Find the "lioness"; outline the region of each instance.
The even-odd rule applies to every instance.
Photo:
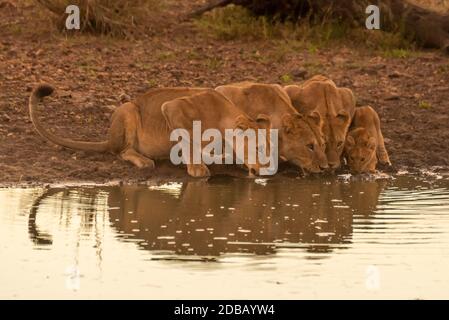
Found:
[[[386,149],[384,143],[384,139],[380,127],[380,121],[378,115],[372,107],[368,106],[356,108],[354,117],[345,144],[345,156],[351,171],[358,173],[369,172],[375,172],[378,160],[383,164],[391,165],[391,163]]]
[[[333,81],[323,76],[319,75],[313,77],[305,82],[301,85],[293,85],[285,86],[284,89],[290,98],[293,105],[299,112],[305,115],[305,118],[312,128],[317,136],[321,137],[321,141],[324,145],[328,163],[330,168],[333,169],[340,167],[340,158],[343,152],[346,135],[354,114],[355,106],[355,98],[351,90],[347,88],[338,88]]]
[[[121,159],[129,161],[140,168],[148,167],[152,168],[156,167],[153,159],[167,159],[174,142],[170,142],[170,133],[173,129],[182,128],[191,130],[194,120],[200,120],[203,131],[209,128],[218,129],[223,135],[225,129],[237,129],[245,130],[249,128],[257,130],[261,127],[265,129],[270,126],[269,121],[261,115],[259,123],[251,119],[222,95],[213,89],[187,88],[169,88],[153,89],[131,102],[124,103],[113,112],[108,140],[100,142],[92,142],[76,141],[56,136],[42,126],[36,114],[37,104],[46,96],[50,95],[54,89],[49,84],[41,84],[34,89],[29,100],[29,106],[30,116],[35,128],[40,135],[56,144],[72,149],[88,151],[109,152],[119,155]],[[187,173],[194,177],[205,177],[211,174],[206,164],[187,164]],[[258,174],[260,166],[257,160],[255,164],[249,164],[245,156],[244,163],[251,174]],[[247,150],[247,141],[245,140],[243,149]],[[238,146],[234,144],[234,151]]]
[[[255,117],[259,114],[267,114],[271,122],[273,128],[279,130],[279,155],[282,160],[286,160],[299,167],[307,171],[314,173],[320,172],[328,167],[327,160],[321,145],[318,141],[309,125],[308,125],[303,116],[294,109],[288,97],[279,85],[263,84],[248,82],[220,86],[215,89],[224,95],[229,99],[239,108],[251,117]]]

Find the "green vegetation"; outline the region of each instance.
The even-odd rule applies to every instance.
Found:
[[[449,73],[449,63],[447,64],[445,64],[438,67],[438,72],[443,74],[448,73]]]
[[[368,30],[364,28],[353,28],[348,24],[325,21],[311,24],[309,20],[296,23],[288,22],[281,23],[277,20],[270,20],[263,16],[254,16],[247,9],[231,5],[226,7],[213,10],[205,14],[195,22],[198,29],[218,39],[225,40],[253,40],[286,41],[290,44],[295,43],[313,54],[317,52],[322,48],[341,43],[350,45],[354,43],[361,44],[368,49],[375,50],[393,57],[406,58],[414,48],[411,42],[402,36],[401,31],[390,33],[379,30]],[[278,56],[284,56],[288,49],[283,48],[283,53]]]
[[[419,108],[424,109],[430,109],[432,106],[430,102],[426,101],[420,101],[418,105]]]
[[[413,53],[409,50],[403,49],[392,49],[388,50],[385,50],[383,53],[385,57],[392,58],[397,58],[402,59],[410,57],[412,54]]]
[[[293,82],[293,77],[289,74],[285,74],[281,76],[280,79],[284,84],[289,84]]]
[[[155,79],[151,79],[147,81],[148,86],[151,88],[157,87],[159,82]]]
[[[309,62],[305,62],[303,65],[306,70],[307,70],[308,74],[312,74],[311,75],[323,73],[323,66],[321,62],[318,62],[313,61]]]
[[[246,9],[236,6],[231,5],[229,6],[215,10],[207,14],[205,14],[203,18],[196,21],[197,26],[204,30],[208,30],[214,34],[217,38],[225,40],[242,39],[267,39],[272,38],[276,35],[274,33],[280,31],[268,21],[266,17],[252,17]]]
[[[217,70],[222,66],[224,62],[223,61],[220,57],[211,57],[206,59],[206,65],[209,69],[213,70]]]
[[[158,60],[163,61],[171,61],[176,60],[176,53],[171,51],[162,51],[158,53],[157,52],[157,56]]]

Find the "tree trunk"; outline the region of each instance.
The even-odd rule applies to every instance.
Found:
[[[217,7],[221,7],[231,4],[242,6],[246,8],[255,15],[264,16],[282,21],[290,20],[294,21],[305,19],[312,23],[318,23],[325,19],[348,23],[352,26],[365,27],[365,20],[367,16],[365,12],[366,7],[371,4],[377,5],[380,9],[381,21],[381,28],[385,31],[396,31],[402,29],[407,36],[413,39],[419,44],[425,47],[440,48],[444,50],[449,54],[449,15],[436,12],[414,5],[404,0],[216,0],[192,13],[191,17],[198,16]]]

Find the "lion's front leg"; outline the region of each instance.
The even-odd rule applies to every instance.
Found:
[[[392,165],[387,151],[384,144],[383,138],[382,138],[377,148],[377,156],[379,160],[379,162],[383,165]]]

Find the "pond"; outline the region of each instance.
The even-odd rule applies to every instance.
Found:
[[[334,178],[302,178],[244,179],[217,177],[204,181],[175,182],[156,185],[100,186],[95,185],[46,188],[0,188],[0,298],[64,298],[224,299],[403,298],[408,299],[449,298],[449,176],[414,176],[405,174],[392,177],[364,178],[341,176]]]

